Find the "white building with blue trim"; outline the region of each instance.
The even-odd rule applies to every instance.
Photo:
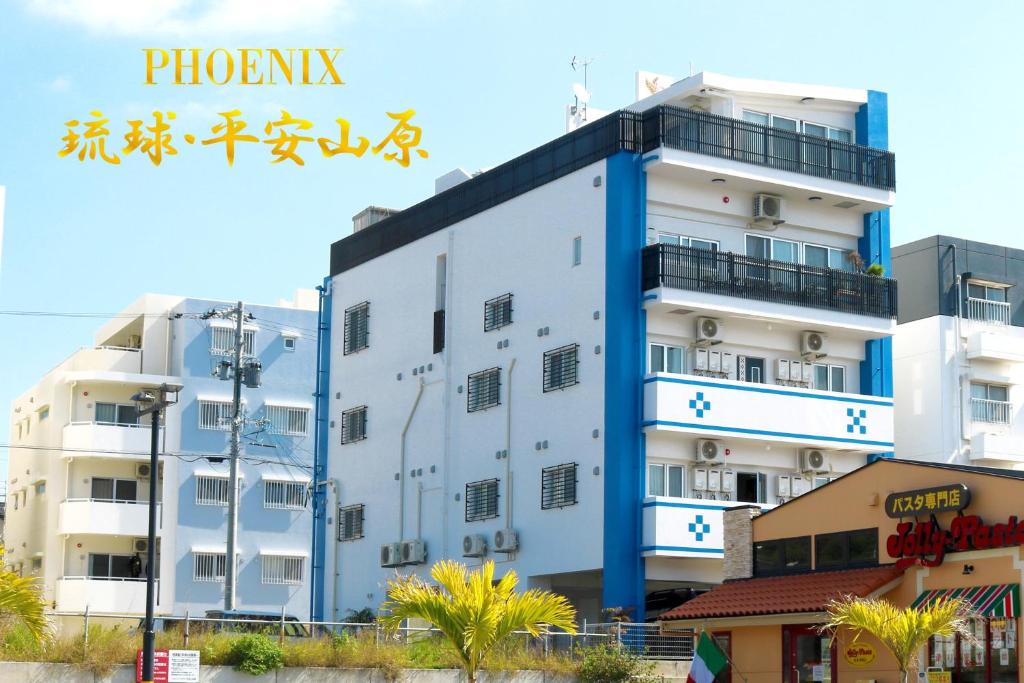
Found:
[[[887,149],[886,94],[873,91],[748,80],[702,72],[518,157],[396,213],[372,209],[358,217],[356,232],[331,246],[331,272],[323,291],[318,478],[332,483],[316,492],[313,613],[328,620],[381,602],[393,573],[422,573],[440,558],[495,559],[499,572],[514,568],[528,585],[562,592],[593,622],[604,608],[622,607],[638,620],[722,580],[722,509],[740,501],[773,506],[894,450],[890,336],[895,332],[896,282],[863,272],[871,264],[889,270],[889,208],[894,202],[894,157]]]
[[[118,313],[96,333],[94,345],[75,351],[12,404],[9,487],[12,510],[7,515],[5,564],[15,571],[40,578],[45,599],[57,613],[141,615],[145,612],[145,565],[150,472],[150,420],[139,416],[131,398],[137,391],[166,383],[184,386],[161,428],[157,544],[158,614],[202,616],[208,610],[222,610],[225,572],[231,384],[212,375],[233,348],[234,332],[229,321],[201,318],[206,311],[230,309],[230,303],[173,296],[145,295]],[[243,389],[245,418],[240,465],[239,539],[236,610],[304,618],[308,615],[312,513],[308,495],[313,461],[314,386],[317,333],[316,293],[299,291],[295,301],[272,306],[247,306],[243,354],[262,363],[262,387]],[[137,554],[143,565],[132,565]]]

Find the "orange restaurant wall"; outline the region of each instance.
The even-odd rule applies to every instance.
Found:
[[[879,683],[900,683],[898,667],[894,658],[874,637],[864,633],[857,639],[857,643],[868,643],[874,646],[876,657],[871,664],[864,666],[855,666],[847,662],[843,651],[845,646],[852,644],[854,640],[854,633],[845,629],[840,632],[836,648],[838,663],[837,683],[854,683],[859,680],[875,680]]]
[[[732,632],[731,657],[734,665],[732,673],[732,683],[779,683],[782,665],[781,625],[765,625],[720,630]]]

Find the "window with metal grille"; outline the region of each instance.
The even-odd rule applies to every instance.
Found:
[[[303,580],[304,558],[292,556],[262,555],[261,559],[263,584],[276,584],[299,585]]]
[[[227,477],[216,477],[212,476],[196,475],[196,505],[209,505],[226,506],[228,503],[229,489],[229,481]]]
[[[542,509],[548,509],[566,507],[577,503],[577,481],[578,463],[567,463],[542,469]]]
[[[226,574],[226,553],[193,552],[193,568],[194,566],[193,579],[196,582],[223,582]]]
[[[465,499],[465,521],[469,522],[494,518],[498,516],[498,479],[491,479],[466,484]]]
[[[199,400],[199,428],[204,429],[213,430],[230,431],[233,417],[233,406],[231,401]]]
[[[264,483],[264,507],[270,509],[284,509],[301,510],[305,508],[307,486],[306,482],[279,481],[267,480]]]
[[[356,540],[363,537],[364,509],[364,504],[358,504],[338,508],[338,541],[344,541]]]
[[[210,328],[211,332],[211,343],[210,352],[214,355],[230,355],[234,354],[235,334],[235,326],[215,326]],[[242,353],[245,357],[254,355],[255,328],[243,327]]]
[[[303,436],[307,434],[309,408],[267,405],[265,409],[266,417],[270,422],[270,433],[297,436]]]
[[[545,352],[543,359],[543,391],[548,392],[566,388],[578,384],[578,344],[572,344]]]
[[[345,310],[344,317],[344,355],[352,354],[368,347],[368,332],[369,302],[363,302]]]
[[[484,319],[484,332],[499,329],[512,323],[512,294],[508,293],[485,302]]]
[[[469,375],[467,379],[467,412],[472,412],[489,408],[500,404],[500,368],[492,368]]]
[[[366,439],[367,413],[367,406],[360,406],[346,411],[342,412],[341,423],[341,442],[343,445]]]

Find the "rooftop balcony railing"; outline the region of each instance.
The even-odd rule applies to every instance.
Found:
[[[1012,403],[1005,401],[1001,401],[975,398],[971,397],[971,403],[972,419],[976,422],[1007,425],[1011,424],[1012,408]]]
[[[836,269],[818,267],[669,244],[655,244],[643,248],[643,287],[645,291],[661,286],[784,304],[791,304],[848,313],[893,319],[897,314],[896,280]]]
[[[969,320],[995,325],[1009,325],[1011,321],[1011,310],[1009,302],[1004,302],[968,297],[967,300],[967,316]]]
[[[684,151],[741,161],[777,169],[891,191],[895,189],[894,153],[888,151],[831,139],[789,131],[773,127],[691,109],[662,106],[644,112],[643,122],[644,152],[663,146]]]

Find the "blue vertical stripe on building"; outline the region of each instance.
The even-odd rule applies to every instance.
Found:
[[[330,328],[331,310],[330,277],[324,279],[323,287],[319,289],[319,300],[317,338],[317,361],[315,399],[315,433],[313,466],[312,499],[313,521],[312,531],[310,612],[312,621],[323,621],[327,530],[326,492],[328,440],[330,356],[331,342]]]

